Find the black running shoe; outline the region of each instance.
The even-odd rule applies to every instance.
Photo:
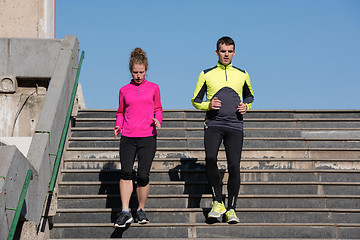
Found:
[[[130,212],[120,212],[118,215],[118,216],[114,223],[114,227],[126,227],[126,224],[129,224],[133,222],[133,218]]]
[[[138,223],[143,224],[149,223],[149,221],[146,216],[145,211],[142,209],[138,210],[137,209],[136,215],[138,222]]]

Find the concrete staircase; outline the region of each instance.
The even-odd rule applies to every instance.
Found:
[[[113,133],[115,110],[81,110],[73,124],[67,148],[64,154],[63,165],[58,183],[59,191],[57,213],[51,233],[51,239],[97,239],[120,238],[190,238],[279,239],[360,239],[360,111],[344,110],[335,111],[319,110],[251,111],[245,115],[245,138],[241,170],[242,183],[237,206],[237,210],[241,223],[233,226],[223,222],[209,222],[206,218],[211,202],[211,196],[204,170],[203,129],[204,112],[188,110],[164,110],[164,121],[158,137],[158,147],[151,171],[151,188],[146,210],[150,223],[146,225],[133,224],[127,229],[114,229],[112,223],[121,208],[119,193],[119,140],[114,140]],[[226,192],[227,177],[225,153],[222,147],[219,156],[219,167],[223,169],[224,191]],[[131,201],[131,207],[136,208],[136,196]]]

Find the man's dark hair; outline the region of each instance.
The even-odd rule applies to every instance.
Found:
[[[219,49],[220,45],[224,44],[227,45],[233,45],[234,47],[234,51],[235,49],[235,43],[233,39],[227,36],[225,36],[221,38],[217,41],[217,52]]]

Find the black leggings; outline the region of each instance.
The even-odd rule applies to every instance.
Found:
[[[126,180],[133,180],[133,166],[137,154],[138,161],[137,178],[137,184],[140,186],[146,186],[149,182],[149,178],[151,165],[156,151],[156,136],[146,137],[129,137],[121,136],[120,145],[120,152],[121,174],[121,179]]]
[[[220,145],[222,140],[225,148],[229,174],[227,187],[228,193],[228,208],[235,209],[240,186],[240,164],[243,141],[243,131],[224,127],[207,127],[204,132],[204,140],[206,159],[205,157],[206,165],[206,172],[209,183],[212,189],[214,201],[222,202],[222,181],[217,164],[217,157]]]

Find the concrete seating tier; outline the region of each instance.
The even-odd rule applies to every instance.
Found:
[[[245,139],[241,165],[241,179],[242,183],[237,204],[237,212],[241,223],[234,225],[229,225],[222,220],[210,223],[206,217],[210,209],[212,197],[205,173],[205,164],[203,142],[203,130],[204,112],[192,110],[165,110],[162,128],[158,132],[158,149],[151,169],[150,184],[150,192],[146,211],[151,223],[144,225],[134,223],[127,229],[115,229],[112,224],[121,208],[119,192],[120,167],[119,158],[119,139],[114,139],[113,130],[115,119],[115,110],[79,110],[73,122],[64,154],[61,172],[58,183],[59,192],[57,196],[58,206],[50,239],[85,239],[98,240],[112,238],[147,239],[171,238],[180,239],[357,239],[360,235],[360,111],[352,110],[255,110],[245,114]],[[218,163],[223,179],[223,189],[226,194],[228,174],[224,148],[221,146]],[[130,206],[135,210],[137,206],[136,194],[132,195]]]

